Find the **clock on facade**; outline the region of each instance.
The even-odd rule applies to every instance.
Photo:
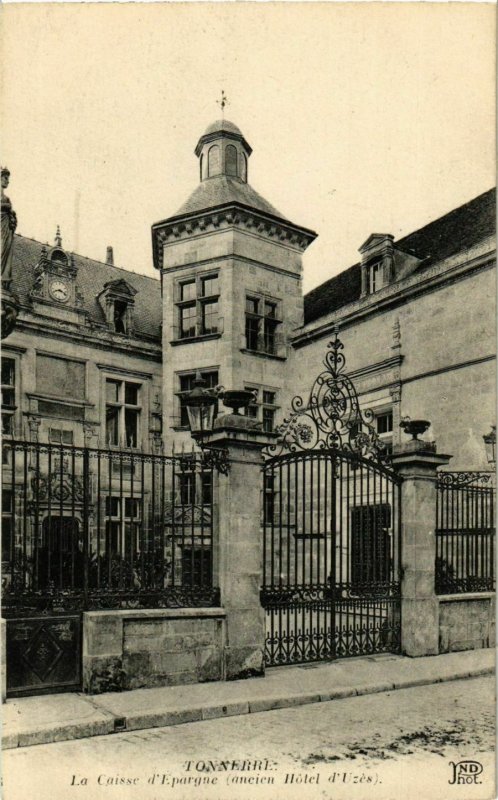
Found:
[[[60,280],[55,280],[50,283],[49,290],[51,297],[55,300],[62,302],[66,302],[69,298],[69,287],[64,281]]]

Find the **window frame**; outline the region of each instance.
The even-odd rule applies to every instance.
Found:
[[[13,517],[13,512],[15,500],[15,495],[12,491],[11,487],[3,486],[2,489],[2,549],[1,562],[5,564],[11,562],[13,557],[14,545],[13,533],[14,527],[12,523]],[[8,495],[9,497],[9,503],[5,502]]]
[[[219,281],[219,271],[207,271],[179,279],[176,291],[177,299],[176,303],[177,333],[175,340],[180,342],[208,336],[220,335],[220,313],[219,300],[220,296]],[[183,313],[185,309],[194,309],[194,313],[190,318],[194,320],[194,324],[189,327],[188,332],[184,334]],[[206,330],[206,307],[216,305],[216,311],[208,316],[216,317],[216,325]],[[205,294],[206,284],[210,281],[216,281],[215,290]],[[194,292],[187,297],[183,297],[183,289],[187,286],[194,286]]]
[[[18,409],[18,379],[19,373],[18,364],[18,360],[11,355],[2,355],[1,362],[2,372],[5,362],[11,362],[13,367],[13,383],[1,383],[2,402],[1,406],[2,424],[2,436],[10,437],[14,437],[15,433],[16,413]],[[4,393],[12,393],[13,403],[4,403]],[[9,421],[10,430],[4,430],[4,421],[8,419]]]
[[[369,294],[373,294],[382,289],[384,285],[383,262],[383,258],[376,258],[367,264],[367,268],[368,288]]]
[[[373,410],[375,421],[375,430],[379,439],[386,448],[385,452],[391,455],[393,447],[394,439],[393,407],[383,407],[378,409]],[[382,418],[390,416],[390,420],[391,428],[383,432],[379,432],[379,420]]]
[[[244,411],[245,415],[261,423],[262,430],[266,432],[274,432],[275,428],[275,416],[280,407],[277,402],[278,394],[278,389],[274,387],[270,387],[261,385],[249,384],[244,385],[245,390],[250,391],[255,393],[255,400],[251,401]],[[271,412],[273,416],[271,428],[265,427],[265,412]],[[270,394],[274,397],[271,403],[267,397],[265,400],[265,394]]]
[[[245,350],[251,353],[256,353],[260,355],[279,356],[278,333],[278,328],[282,323],[282,301],[272,296],[249,291],[245,294],[244,317]],[[267,313],[267,308],[271,306],[271,312]],[[255,305],[250,309],[251,303]]]
[[[74,431],[68,429],[52,427],[48,427],[48,439],[49,443],[58,444],[65,446],[74,446]],[[66,439],[70,439],[70,441],[64,441],[64,436],[66,436]]]
[[[126,560],[130,557],[126,547],[127,541],[127,527],[128,525],[130,543],[134,545],[132,561],[139,558],[141,553],[140,544],[140,537],[143,521],[143,507],[142,498],[129,495],[112,495],[105,495],[104,506],[105,552],[107,560],[112,556],[118,556]],[[113,536],[113,526],[117,526],[117,537],[119,545],[117,549],[111,547]],[[117,514],[112,513],[111,500],[117,501]],[[127,499],[134,504],[130,507],[131,515],[127,514]]]
[[[203,507],[211,507],[213,503],[213,471],[212,467],[201,465],[194,455],[185,455],[179,458],[179,463],[175,465],[175,485],[177,492],[178,505],[182,508],[198,506]]]
[[[143,438],[142,433],[142,421],[144,417],[144,383],[126,376],[106,375],[104,379],[104,413],[105,435],[105,445],[110,449],[116,449],[125,448],[140,451]],[[126,411],[136,412],[135,442],[130,444],[127,439],[126,424]],[[109,421],[108,412],[109,408],[117,409],[117,442],[110,442],[108,425]],[[137,387],[137,403],[126,402],[126,385]],[[107,388],[110,383],[118,384],[118,400],[109,400],[107,394]]]

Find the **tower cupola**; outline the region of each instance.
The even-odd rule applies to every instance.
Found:
[[[195,152],[200,161],[200,180],[204,181],[214,177],[222,176],[239,180],[247,184],[248,178],[248,159],[252,150],[239,128],[235,124],[223,119],[215,122],[209,126],[199,140]]]

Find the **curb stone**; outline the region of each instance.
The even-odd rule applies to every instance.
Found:
[[[231,716],[238,716],[354,697],[361,697],[366,695],[485,676],[494,673],[494,664],[487,667],[477,667],[472,670],[466,669],[441,676],[406,677],[396,680],[382,681],[355,687],[339,687],[328,690],[309,692],[290,691],[287,695],[271,695],[252,700],[234,699],[223,703],[218,697],[215,703],[202,704],[192,708],[169,707],[164,710],[151,713],[140,711],[119,715],[111,710],[100,707],[98,701],[93,698],[88,702],[95,708],[96,718],[85,720],[79,723],[55,724],[51,727],[35,727],[30,730],[7,732],[2,736],[2,746],[4,750],[116,733],[171,726]]]

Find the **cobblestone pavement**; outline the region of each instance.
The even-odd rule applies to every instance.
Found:
[[[241,800],[341,798],[392,800],[402,798],[469,800],[494,797],[494,678],[485,677],[432,685],[238,717],[224,718],[172,727],[64,742],[6,751],[3,756],[5,800],[73,800],[128,800]],[[463,759],[480,763],[467,769],[464,784],[452,783],[457,767],[452,767]]]

